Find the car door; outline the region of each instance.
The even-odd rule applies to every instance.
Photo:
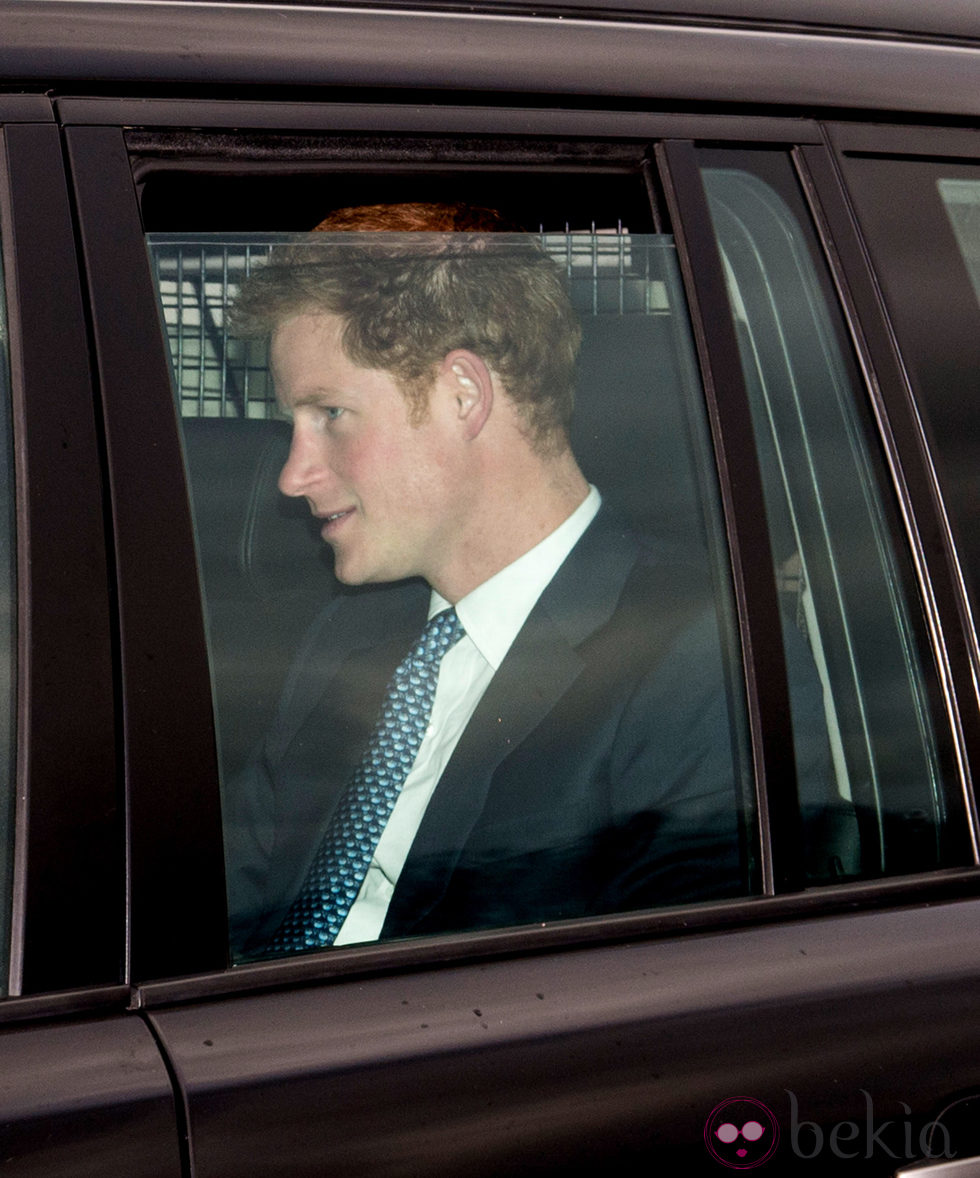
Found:
[[[972,935],[977,875],[969,764],[977,748],[970,645],[935,496],[925,483],[915,412],[890,363],[866,346],[883,322],[820,128],[814,124],[617,114],[446,109],[61,100],[84,256],[106,432],[115,542],[131,837],[131,958],[136,1000],[169,1060],[194,1173],[504,1173],[556,1172],[612,1160],[632,1168],[666,1161],[715,1172],[760,1140],[785,1171],[843,1164],[886,1175],[906,1160],[964,1149],[936,1119],[954,1096],[980,1090]],[[224,310],[229,295],[277,230],[303,231],[322,205],[449,190],[510,200],[553,237],[601,350],[581,384],[620,399],[581,403],[578,442],[609,495],[676,546],[697,532],[717,604],[736,778],[743,784],[744,878],[741,894],[724,900],[378,943],[265,962],[229,961],[219,793],[274,713],[279,682],[326,582],[304,520],[284,516],[273,486],[282,439],[263,361],[229,343]],[[832,790],[812,795],[815,723]],[[659,259],[636,284],[640,255]]]
[[[90,376],[88,348],[60,139],[50,103],[40,93],[0,97],[4,330],[0,332],[2,416],[2,686],[0,863],[2,999],[0,1003],[0,1152],[10,1174],[180,1174],[173,1087],[150,1030],[131,1010],[126,968],[125,805],[117,766],[113,626],[103,514],[102,466]]]

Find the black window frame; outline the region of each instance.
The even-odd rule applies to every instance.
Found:
[[[73,178],[104,419],[115,555],[125,782],[129,831],[128,944],[130,977],[143,979],[220,968],[224,966],[225,921],[223,871],[214,850],[221,847],[216,760],[208,666],[193,540],[165,350],[136,212],[128,157],[121,127],[67,127],[64,138]],[[169,575],[156,575],[154,559],[162,562]],[[216,783],[213,790],[201,789],[201,779]],[[181,658],[169,657],[178,642]]]
[[[118,1002],[125,971],[125,810],[119,786],[112,604],[104,526],[103,462],[90,377],[86,316],[78,280],[74,233],[59,132],[49,100],[40,94],[0,95],[0,120],[5,173],[0,194],[8,314],[16,480],[17,640],[16,830],[9,1000],[0,1003],[0,1020],[32,1000],[25,996],[90,987],[83,1004]]]

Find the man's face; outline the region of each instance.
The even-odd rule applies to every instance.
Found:
[[[409,419],[409,403],[388,372],[356,366],[345,354],[341,345],[342,320],[333,314],[301,314],[280,325],[271,342],[271,368],[279,403],[293,421],[293,435],[289,456],[279,478],[279,489],[286,495],[305,498],[315,516],[322,521],[321,536],[334,549],[336,574],[343,583],[387,582],[418,574],[438,588],[442,573],[458,542],[458,489],[463,470],[449,411],[434,402],[424,422],[414,426]]]

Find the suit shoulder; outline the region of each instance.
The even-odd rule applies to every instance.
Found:
[[[413,625],[420,612],[424,613],[429,597],[428,587],[419,579],[388,584],[340,590],[317,614],[310,626],[302,650],[311,651],[326,643],[352,648],[373,643],[388,637],[400,618],[410,619]]]

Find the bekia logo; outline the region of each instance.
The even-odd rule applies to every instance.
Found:
[[[718,1162],[732,1169],[748,1170],[761,1165],[771,1157],[778,1145],[779,1131],[777,1120],[767,1106],[758,1100],[746,1097],[738,1097],[725,1100],[713,1109],[706,1122],[704,1136],[708,1151]]]
[[[839,1160],[870,1159],[877,1154],[892,1159],[949,1159],[954,1157],[949,1131],[941,1119],[920,1126],[912,1119],[910,1106],[900,1101],[904,1117],[878,1119],[871,1094],[863,1089],[864,1117],[860,1120],[843,1120],[830,1125],[801,1118],[799,1100],[794,1092],[785,1090],[789,1098],[788,1145],[794,1156],[805,1161],[827,1154]],[[705,1124],[704,1139],[708,1151],[715,1160],[728,1168],[746,1170],[761,1166],[772,1157],[779,1143],[780,1131],[777,1117],[767,1105],[754,1098],[738,1097],[724,1100],[711,1111]]]

